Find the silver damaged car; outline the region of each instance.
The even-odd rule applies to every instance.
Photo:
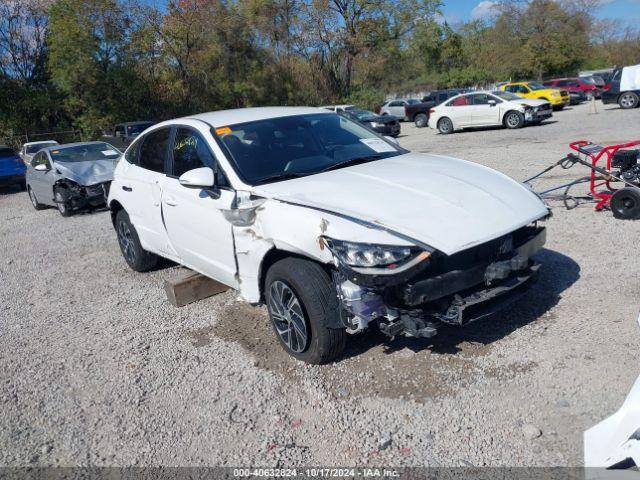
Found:
[[[49,206],[55,206],[63,217],[68,217],[78,210],[103,206],[107,197],[115,166],[122,153],[110,144],[103,142],[86,142],[52,146],[39,151],[28,166],[26,177],[27,191],[36,211]]]

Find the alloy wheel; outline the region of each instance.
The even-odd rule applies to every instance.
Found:
[[[67,211],[67,207],[61,193],[56,191],[55,196],[56,204],[58,209],[60,213],[64,215]]]
[[[36,208],[38,207],[38,203],[33,192],[31,188],[29,188],[28,191],[29,196],[33,206]]]
[[[512,113],[507,116],[507,123],[510,127],[514,128],[518,126],[520,122],[519,116],[516,114]]]
[[[308,340],[308,334],[306,322],[300,301],[294,292],[288,285],[281,281],[277,280],[270,285],[268,306],[269,311],[278,335],[284,344],[292,351],[296,353],[300,353],[304,351],[307,346]]]
[[[117,231],[118,240],[125,258],[131,263],[135,263],[135,247],[130,228],[124,221],[119,221]]]
[[[623,108],[632,108],[635,106],[636,100],[635,96],[631,94],[626,94],[621,97],[620,102],[620,103]]]

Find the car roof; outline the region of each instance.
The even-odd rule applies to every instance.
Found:
[[[116,124],[117,126],[122,125],[137,125],[150,124],[154,124],[154,122],[152,121],[134,121],[130,122],[124,122]]]
[[[22,145],[27,146],[42,144],[56,142],[54,143],[58,143],[57,141],[53,140],[46,140],[42,141],[39,141],[27,142]]]
[[[334,112],[316,107],[249,107],[251,108],[230,109],[204,113],[182,117],[182,119],[199,120],[209,124],[214,127],[218,127],[268,119],[282,117],[311,114],[335,114]],[[154,126],[162,126],[171,125],[179,122],[180,118],[158,124]]]
[[[50,152],[56,150],[60,150],[68,148],[89,145],[106,144],[111,145],[107,142],[101,141],[92,141],[90,142],[78,142],[59,145],[52,146],[43,148],[42,150]]]

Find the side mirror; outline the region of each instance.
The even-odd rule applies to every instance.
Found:
[[[40,171],[48,171],[49,169],[46,164],[39,164],[33,168],[35,169],[33,170]]]
[[[397,139],[393,137],[389,136],[384,136],[385,139],[391,142],[396,145],[399,145],[399,143]]]
[[[489,100],[488,103],[490,106],[494,106],[498,103],[494,100]]]
[[[220,197],[220,191],[217,185],[217,175],[210,167],[202,167],[187,171],[179,177],[179,183],[183,186],[187,188],[204,189],[211,197],[216,199]]]

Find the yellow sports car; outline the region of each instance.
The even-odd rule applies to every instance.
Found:
[[[540,83],[536,82],[512,82],[499,86],[501,90],[513,93],[524,98],[537,99],[545,100],[551,103],[552,107],[557,110],[560,110],[570,103],[570,97],[567,91],[546,87]]]

